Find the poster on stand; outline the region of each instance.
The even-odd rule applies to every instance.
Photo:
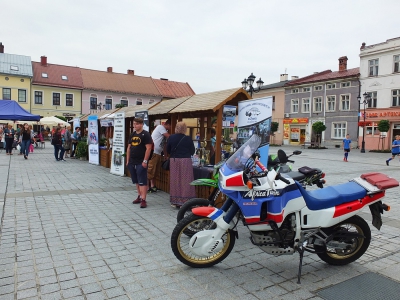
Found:
[[[236,110],[236,106],[226,105],[224,105],[223,110],[223,116],[222,127],[225,128],[232,128],[235,126]]]
[[[73,133],[78,126],[80,129],[80,119],[78,118],[74,118],[73,121],[73,126],[72,131]]]
[[[149,132],[150,126],[149,128],[150,123],[149,125],[148,111],[146,110],[142,110],[144,111],[139,111],[135,112],[135,118],[141,117],[144,121],[143,130]]]
[[[88,137],[87,137],[89,152],[89,163],[99,165],[99,148],[98,127],[98,117],[96,116],[89,116],[88,119]]]
[[[125,165],[124,158],[123,154],[125,153],[125,112],[116,112],[114,120],[114,128],[112,148],[112,153],[110,173],[117,175],[124,176]]]
[[[266,97],[238,102],[238,128],[237,141],[240,147],[244,143],[254,134],[258,134],[261,138],[261,143],[259,150],[261,156],[260,161],[267,167],[269,149],[270,135],[272,116],[272,104],[273,98],[270,96]]]

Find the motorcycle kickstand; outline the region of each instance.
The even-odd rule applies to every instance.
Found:
[[[303,246],[299,246],[301,247],[297,247],[297,251],[299,252],[300,260],[299,264],[298,279],[297,284],[301,284],[300,279],[301,277],[302,265],[304,253],[305,250]]]

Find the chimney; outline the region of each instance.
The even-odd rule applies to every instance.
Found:
[[[4,46],[0,41],[0,53],[4,53]]]
[[[113,73],[111,72],[113,72],[113,68],[111,67],[107,67],[107,72]]]
[[[346,71],[347,69],[347,63],[348,59],[347,56],[343,56],[339,58],[339,71]]]
[[[134,70],[132,70],[128,69],[127,72],[128,75],[134,75]]]
[[[41,56],[41,65],[43,66],[47,66],[47,57],[45,56]]]
[[[288,79],[288,74],[280,74],[280,82],[285,81],[289,80]]]
[[[360,50],[364,50],[366,45],[365,41],[364,43],[363,41],[361,48],[360,46]]]
[[[299,78],[299,76],[291,76],[291,80],[295,80]]]

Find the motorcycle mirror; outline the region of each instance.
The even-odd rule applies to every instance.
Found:
[[[260,152],[257,150],[253,153],[252,158],[255,159],[256,159],[256,156],[259,160],[261,157]]]
[[[302,152],[303,151],[297,150],[296,150],[292,153],[295,155],[300,155]]]

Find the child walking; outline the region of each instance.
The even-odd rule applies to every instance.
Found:
[[[396,135],[395,138],[397,138],[393,141],[392,146],[392,157],[386,160],[386,165],[389,166],[389,161],[393,160],[397,155],[400,155],[400,135]]]
[[[351,145],[350,147],[351,142],[349,134],[346,134],[346,138],[343,141],[344,156],[343,161],[347,162],[348,160],[348,155],[350,151],[351,147]]]

